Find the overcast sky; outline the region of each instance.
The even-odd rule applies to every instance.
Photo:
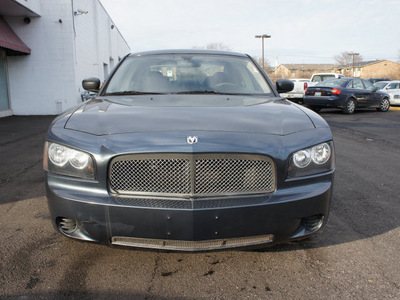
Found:
[[[271,65],[275,65],[275,60],[278,55],[278,63],[334,63],[333,56],[344,52],[351,51],[360,53],[365,60],[384,59],[395,61],[400,60],[400,0],[248,0],[244,1],[228,0],[100,0],[131,48],[132,52],[152,50],[203,47],[212,42],[221,42],[230,47],[232,51],[247,53],[254,56],[261,56],[261,39],[256,39],[254,35],[267,34],[273,36],[269,39],[265,39],[265,56]]]

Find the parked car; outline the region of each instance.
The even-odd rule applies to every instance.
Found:
[[[380,90],[389,94],[390,98],[390,104],[393,105],[400,105],[400,81],[379,81],[374,84],[374,86],[378,88]]]
[[[299,78],[297,79],[289,79],[294,83],[294,87],[293,90],[287,93],[281,93],[280,95],[285,98],[298,103],[303,101],[304,95],[310,81],[309,79]]]
[[[358,78],[342,78],[338,79],[333,79],[321,82],[314,87],[309,87],[304,98],[304,102],[307,106],[315,111],[318,111],[322,108],[341,108],[345,114],[352,114],[358,108],[375,108],[379,111],[385,112],[389,110],[390,106],[389,98],[388,94],[380,91],[367,80]]]
[[[308,82],[308,87],[317,85],[319,83],[323,81],[325,81],[329,79],[339,78],[343,78],[344,77],[342,74],[332,73],[316,73],[312,75],[309,84]]]
[[[385,78],[369,78],[368,81],[369,81],[373,84],[377,82],[384,81],[391,81],[391,79]]]
[[[210,250],[241,247],[259,247],[285,241],[305,238],[319,231],[326,223],[330,204],[335,165],[333,140],[329,126],[319,115],[306,108],[281,98],[278,93],[284,93],[293,89],[293,82],[286,80],[278,80],[275,88],[255,60],[248,55],[229,52],[198,50],[172,50],[130,54],[121,61],[99,92],[100,80],[94,77],[83,81],[83,87],[87,90],[99,93],[98,97],[85,102],[57,117],[49,128],[45,144],[44,159],[47,195],[51,220],[57,231],[70,238],[110,245],[190,251]]]

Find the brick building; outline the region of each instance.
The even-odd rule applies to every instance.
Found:
[[[346,66],[337,67],[335,71],[346,76],[350,76],[364,78],[381,78],[400,79],[400,64],[398,63],[387,60],[377,60],[373,61],[365,61],[354,64],[354,73],[352,64],[344,65]]]
[[[275,73],[270,75],[277,79],[282,78],[310,78],[313,73],[330,73],[334,72],[335,66],[334,64],[281,64],[276,68]]]

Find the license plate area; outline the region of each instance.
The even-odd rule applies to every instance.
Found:
[[[315,92],[315,96],[317,97],[321,96],[321,92]]]

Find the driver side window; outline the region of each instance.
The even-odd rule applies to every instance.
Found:
[[[363,80],[363,84],[364,82],[365,87],[367,90],[371,90],[371,91],[375,89],[375,87],[372,83],[367,80]]]
[[[362,80],[357,79],[355,80],[353,80],[353,88],[358,89],[364,89],[364,87],[361,81]]]

